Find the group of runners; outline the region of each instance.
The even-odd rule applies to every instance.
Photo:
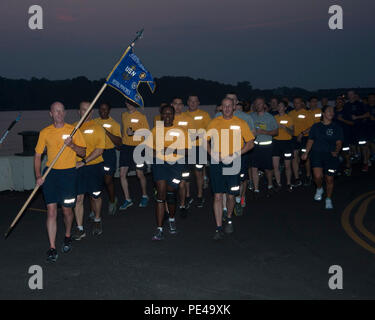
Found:
[[[149,203],[145,173],[147,168],[151,168],[154,186],[156,229],[151,240],[163,240],[165,228],[171,234],[177,233],[175,216],[177,212],[185,219],[193,204],[198,208],[205,207],[204,189],[209,183],[213,196],[213,210],[217,226],[213,237],[217,241],[234,231],[232,215],[242,215],[246,204],[246,192],[250,189],[255,200],[263,194],[268,197],[284,188],[291,192],[302,185],[309,186],[314,180],[316,187],[314,200],[321,201],[325,193],[325,209],[333,209],[332,197],[334,184],[334,176],[343,168],[343,174],[350,176],[352,161],[359,157],[363,161],[362,171],[367,173],[375,148],[375,94],[370,94],[364,103],[353,91],[348,91],[347,98],[339,96],[334,107],[325,99],[319,100],[313,97],[307,102],[296,96],[291,104],[287,99],[273,98],[268,105],[263,97],[256,98],[252,104],[240,102],[235,93],[228,93],[217,107],[214,118],[199,108],[200,103],[197,95],[190,95],[187,100],[187,110],[184,112],[184,100],[177,96],[168,103],[162,104],[151,131],[146,117],[131,100],[126,100],[126,111],[122,114],[121,125],[110,116],[111,107],[105,103],[99,105],[99,117],[94,119],[92,110],[76,133],[69,137],[75,126],[65,123],[65,109],[62,103],[56,102],[50,106],[51,125],[41,130],[35,152],[35,167],[36,183],[42,187],[47,210],[47,227],[50,248],[47,253],[47,261],[56,261],[58,254],[56,249],[57,209],[60,204],[64,215],[65,231],[62,252],[67,253],[72,249],[72,242],[86,238],[84,223],[84,196],[90,197],[90,216],[93,221],[91,232],[95,236],[102,234],[102,196],[105,189],[109,195],[108,214],[115,215],[118,210],[127,210],[135,204],[131,195],[135,188],[129,188],[128,171],[135,171],[143,194],[137,206],[148,207]],[[65,149],[44,181],[41,170],[42,156],[46,148],[47,156],[46,168],[50,165],[64,143]],[[119,160],[120,178],[124,201],[120,204],[115,192],[114,175],[117,169],[117,149],[120,153]],[[83,101],[78,109],[81,118],[88,109],[90,103]],[[265,191],[261,190],[260,178],[263,174],[266,179]],[[77,226],[72,230],[74,219]]]

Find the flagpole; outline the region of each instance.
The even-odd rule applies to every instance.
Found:
[[[20,120],[21,114],[20,112],[16,119],[12,122],[8,128],[4,133],[0,139],[0,147],[4,141],[11,130],[16,123]]]
[[[20,218],[36,193],[40,186],[36,184],[31,194],[24,204],[23,206],[16,216],[5,234],[5,238],[7,238],[9,234]],[[75,127],[69,137],[73,137],[76,132],[85,120],[95,104],[107,86],[107,83],[105,83],[101,88],[85,113],[81,118]],[[65,149],[67,144],[64,144],[42,177],[43,180],[45,180],[47,176]],[[134,47],[135,43],[138,39],[142,38],[144,28],[136,33],[136,37],[128,47],[125,52]]]

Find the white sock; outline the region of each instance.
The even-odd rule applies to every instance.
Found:
[[[317,188],[317,192],[320,192],[318,193],[323,192],[323,187],[319,188]]]
[[[174,222],[175,220],[175,218],[169,218],[170,223],[171,222]]]
[[[95,217],[94,222],[101,222],[101,218],[96,218]]]
[[[83,231],[83,226],[77,226],[77,228],[81,231]]]
[[[161,231],[163,231],[163,228],[161,227],[156,228]]]
[[[236,197],[235,201],[236,199],[236,203],[240,203],[241,201],[241,197]]]
[[[260,192],[259,189],[255,189],[254,192],[259,193]]]
[[[273,186],[272,185],[268,185],[268,188],[269,190],[273,188]]]

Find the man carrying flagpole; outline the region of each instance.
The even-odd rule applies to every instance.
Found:
[[[70,133],[71,139],[74,136],[91,111],[93,107],[107,86],[110,86],[121,92],[125,97],[142,107],[143,105],[143,100],[138,91],[138,86],[140,82],[146,82],[154,93],[155,84],[151,75],[142,64],[137,56],[133,52],[133,48],[137,40],[142,37],[143,29],[138,32],[136,37],[129,46],[121,58],[109,74],[106,81],[101,88],[89,106],[85,113]],[[13,220],[5,234],[6,239],[23,214],[41,185],[37,183],[32,192]],[[60,150],[56,153],[54,158],[51,162],[49,168],[46,170],[41,178],[40,182],[46,179],[46,178],[65,150],[67,144],[62,144]]]
[[[50,245],[50,249],[47,252],[47,261],[54,262],[57,260],[58,256],[55,243],[57,227],[57,205],[60,204],[63,210],[65,227],[65,236],[62,248],[62,252],[66,253],[71,250],[71,230],[73,219],[73,213],[72,209],[76,203],[76,180],[77,176],[76,165],[76,156],[85,157],[86,153],[85,149],[86,145],[85,141],[79,129],[72,139],[70,135],[74,127],[64,122],[66,113],[63,104],[59,102],[54,102],[50,108],[50,115],[53,121],[53,124],[41,130],[35,150],[34,165],[37,186],[43,186],[43,193],[47,208],[47,228]],[[67,147],[61,155],[48,176],[44,179],[41,174],[41,157],[46,147],[47,149],[47,167],[44,171],[51,166],[53,160],[64,143]]]

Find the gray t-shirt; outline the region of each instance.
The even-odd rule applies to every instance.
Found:
[[[234,112],[234,116],[235,116],[245,121],[248,125],[253,134],[255,135],[255,125],[253,120],[251,116],[248,114],[239,110]],[[215,118],[222,116],[222,112],[219,112],[215,114]]]
[[[258,115],[258,113],[254,112],[250,114],[250,115],[254,122],[256,130],[257,129],[262,129],[267,131],[271,131],[277,129],[278,125],[275,119],[270,113],[266,112],[262,115]],[[261,135],[257,135],[255,141],[259,143],[264,142],[272,141],[272,136],[268,135],[260,134]]]

